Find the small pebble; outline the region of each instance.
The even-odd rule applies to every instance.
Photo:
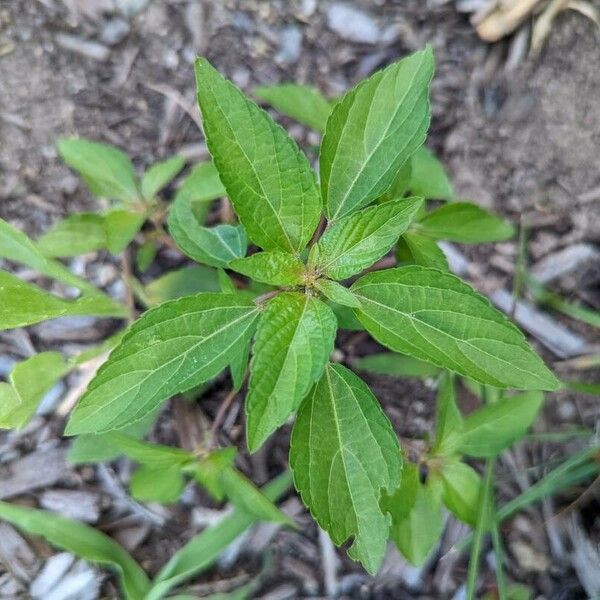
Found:
[[[327,23],[330,29],[334,31],[339,37],[348,41],[369,44],[374,44],[378,42],[380,37],[380,31],[374,19],[369,15],[359,10],[348,4],[340,3],[334,3],[327,9]]]

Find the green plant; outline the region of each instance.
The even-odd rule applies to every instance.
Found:
[[[141,440],[164,401],[180,393],[196,398],[201,387],[229,369],[235,394],[248,378],[246,401],[246,439],[253,453],[279,428],[296,415],[291,437],[290,462],[296,487],[317,522],[338,545],[353,539],[349,554],[371,573],[378,571],[389,536],[415,564],[426,558],[442,530],[442,503],[468,524],[478,523],[481,481],[462,456],[491,457],[524,435],[544,400],[540,390],[556,390],[560,384],[519,330],[483,297],[451,273],[438,240],[472,243],[507,239],[514,234],[511,225],[471,203],[456,200],[441,163],[423,146],[430,120],[429,87],[435,65],[429,47],[387,67],[355,87],[333,105],[311,94],[303,104],[289,101],[306,90],[293,85],[259,93],[324,133],[320,151],[319,184],[306,156],[275,121],[201,58],[196,64],[199,103],[212,162],[198,166],[178,190],[165,219],[173,243],[164,232],[166,205],[156,194],[184,167],[178,158],[158,164],[138,181],[129,160],[116,150],[82,140],[61,141],[59,148],[66,161],[82,175],[92,192],[118,202],[102,215],[69,217],[35,243],[2,221],[0,229],[0,255],[81,289],[81,298],[67,301],[3,272],[8,284],[0,286],[1,328],[28,325],[61,315],[132,316],[130,311],[74,276],[52,257],[101,248],[117,253],[136,236],[140,249],[171,243],[201,265],[185,267],[145,286],[129,274],[125,280],[142,304],[151,308],[130,325],[98,372],[68,420],[66,435],[78,435],[71,455],[75,461],[106,460],[124,453],[141,465],[132,482],[132,492],[140,499],[175,501],[186,477],[195,479],[218,500],[227,498],[246,514],[283,523],[290,521],[233,466],[234,451],[214,448],[215,438],[206,439],[195,453],[147,444]],[[393,362],[403,375],[441,378],[436,437],[417,457],[407,459],[390,422],[366,384],[346,365],[330,362],[338,329],[363,329],[394,354],[357,361],[357,368]],[[453,373],[467,379],[475,389],[495,389],[495,401],[464,418],[455,406]],[[22,392],[15,374],[10,393],[15,405],[27,404],[30,417],[42,392]],[[209,227],[206,222],[212,200],[226,196],[230,199],[220,206],[226,221]],[[137,265],[148,266],[154,256],[145,249]],[[431,209],[425,200],[449,201]],[[52,382],[65,373],[57,363]],[[403,266],[387,268],[390,258]]]

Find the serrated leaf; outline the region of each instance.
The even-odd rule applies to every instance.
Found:
[[[390,537],[399,550],[410,563],[417,566],[423,564],[440,538],[444,524],[441,512],[441,486],[430,483],[423,485],[418,480],[418,466],[411,463],[405,465],[402,477],[402,484],[394,494],[385,498],[382,507],[392,515],[392,523],[390,531]]]
[[[290,452],[290,464],[293,471],[295,485],[312,515],[337,545],[354,538],[349,554],[352,559],[360,561],[370,574],[376,574],[385,553],[389,527],[389,518],[383,514],[379,506],[381,491],[386,489],[390,492],[399,485],[402,460],[398,442],[389,421],[366,384],[350,371],[340,365],[329,364],[322,377],[302,404],[293,429]]]
[[[169,212],[168,223],[169,232],[180,249],[186,254],[197,261],[215,267],[227,267],[231,261],[245,255],[247,247],[247,241],[245,232],[242,226],[238,225],[221,224],[214,227],[203,227],[196,219],[188,199],[184,196],[180,196],[172,205]]]
[[[487,405],[470,414],[465,418],[459,447],[460,451],[472,456],[481,457],[493,457],[522,437],[535,420],[544,400],[542,392],[532,391],[522,394],[502,399],[492,404]]]
[[[430,119],[429,85],[433,75],[434,62],[432,50],[428,47],[378,72],[347,93],[335,106],[328,120],[321,148],[320,159],[321,189],[328,219],[340,218],[368,204],[384,193],[391,185],[401,167],[424,142]]]
[[[66,431],[68,435],[84,433],[99,433],[124,427],[142,418],[170,396],[192,388],[212,378],[228,365],[231,351],[252,336],[258,311],[253,302],[242,295],[206,293],[170,301],[147,312],[133,325],[92,381],[68,422]]]
[[[464,243],[480,243],[506,240],[514,237],[514,228],[510,223],[503,219],[474,204],[466,202],[456,202],[454,203],[446,204],[427,214],[416,226],[419,232],[432,238]]]
[[[433,377],[439,374],[440,368],[427,362],[408,356],[395,353],[381,353],[357,359],[353,362],[353,366],[360,370],[363,370],[368,372],[402,378],[425,377]]]
[[[443,486],[443,493],[442,498],[445,505],[457,518],[466,523],[472,525],[476,525],[481,489],[481,479],[477,472],[470,466],[457,460],[444,462],[439,475]]]
[[[280,294],[268,302],[261,316],[253,348],[253,356],[250,367],[249,391],[246,400],[247,428],[247,440],[250,451],[255,452],[273,431],[283,424],[298,407],[312,385],[321,375],[334,345],[337,322],[330,308],[318,299],[302,293],[289,292]]]
[[[440,378],[436,406],[436,431],[432,452],[439,455],[450,454],[455,453],[459,444],[463,426],[463,418],[456,404],[454,379],[452,375],[448,373],[444,373]]]
[[[178,466],[164,467],[159,467],[147,465],[141,465],[132,475],[130,481],[130,488],[131,494],[136,500],[144,502],[176,503],[179,498],[185,486],[185,481]]]
[[[498,387],[555,390],[561,385],[529,345],[521,332],[483,297],[455,276],[433,269],[412,266],[370,273],[358,280],[351,288],[361,301],[361,309],[356,312],[362,323],[375,339],[392,350],[420,358],[484,383]]]
[[[290,83],[254,87],[253,93],[258,97],[273,106],[277,111],[298,121],[320,132],[324,131],[327,120],[333,107],[326,98],[316,89],[310,86]]]
[[[139,199],[140,195],[138,188],[136,175],[131,161],[124,153],[109,145],[84,139],[60,139],[57,144],[59,153],[64,161],[72,168],[80,174],[94,195],[126,202],[132,202]]]
[[[442,164],[429,149],[423,146],[414,153],[411,159],[411,175],[408,189],[415,195],[421,196],[427,199],[452,200],[454,196],[452,185],[448,177]]]
[[[107,244],[106,230],[103,216],[92,213],[81,213],[72,215],[55,223],[51,229],[43,234],[37,241],[37,246],[41,253],[49,257],[68,257],[95,251],[105,248]]]
[[[224,78],[203,58],[196,61],[197,92],[207,142],[222,181],[237,213],[251,240],[265,250],[279,250],[294,252],[303,249],[314,233],[320,217],[321,202],[313,173],[307,160],[295,143],[266,113],[247,98],[232,84]]]
[[[216,292],[221,291],[217,273],[214,269],[198,265],[184,267],[171,271],[147,284],[145,288],[145,296],[150,306],[154,306],[166,301],[201,292]]]
[[[9,377],[9,383],[0,383],[0,428],[19,428],[26,424],[35,412],[44,396],[71,368],[60,353],[54,352],[41,352],[17,364],[12,371]]]
[[[142,569],[120,544],[102,532],[87,525],[46,510],[36,510],[3,502],[0,502],[0,518],[33,535],[40,535],[52,544],[90,562],[106,565],[116,570],[126,598],[130,600],[140,600],[145,597],[151,583]]]
[[[275,286],[290,286],[302,284],[304,280],[305,266],[297,257],[286,252],[278,251],[268,251],[266,252],[260,252],[247,257],[241,258],[231,261],[230,268],[256,281]]]
[[[121,317],[127,315],[127,309],[109,298],[101,294],[93,295],[85,295],[76,300],[66,300],[49,293],[34,285],[24,282],[17,277],[5,271],[0,271],[0,331],[13,328],[26,326],[62,316],[73,315],[83,315],[109,317],[114,316]]]
[[[414,231],[408,231],[403,235],[399,241],[396,252],[397,259],[401,263],[411,263],[425,267],[432,267],[444,271],[449,271],[449,267],[447,259],[443,251],[434,240],[418,233]]]
[[[360,302],[348,288],[334,281],[325,279],[320,279],[315,282],[315,288],[331,301],[343,306],[354,308],[360,308]]]
[[[185,159],[179,156],[175,156],[166,160],[155,163],[143,174],[141,181],[141,192],[145,200],[150,200],[169,183],[175,178],[185,165]]]
[[[417,213],[423,202],[421,198],[410,198],[388,202],[362,210],[337,221],[326,230],[318,242],[316,253],[317,271],[333,279],[345,279],[365,269],[387,253],[397,241],[400,235],[405,232]]]

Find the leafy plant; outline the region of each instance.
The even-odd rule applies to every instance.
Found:
[[[201,265],[183,267],[145,286],[128,274],[125,280],[141,304],[151,308],[129,326],[70,416],[65,434],[79,436],[72,453],[73,460],[109,459],[123,453],[141,465],[131,481],[132,493],[142,500],[176,501],[187,477],[196,480],[219,501],[228,498],[248,518],[290,521],[232,465],[235,453],[206,439],[195,454],[140,441],[161,405],[176,394],[190,394],[229,369],[234,391],[242,389],[247,373],[246,436],[249,451],[256,452],[277,429],[294,418],[289,459],[296,487],[318,524],[340,545],[352,539],[349,554],[374,574],[382,561],[389,537],[416,564],[426,558],[443,528],[442,504],[467,523],[476,524],[481,481],[463,456],[492,457],[524,434],[544,401],[540,390],[555,390],[561,385],[515,326],[470,286],[450,273],[439,240],[475,243],[507,239],[514,233],[511,225],[472,203],[457,202],[443,167],[424,145],[430,118],[429,87],[434,71],[433,53],[428,47],[372,75],[333,104],[297,86],[258,90],[258,95],[323,132],[318,181],[305,154],[278,124],[202,58],[196,64],[198,100],[212,162],[197,166],[179,188],[169,208],[157,195],[184,166],[179,158],[156,164],[139,180],[129,159],[115,149],[83,140],[63,140],[58,146],[65,161],[79,172],[93,193],[115,201],[102,215],[77,215],[62,221],[35,243],[5,223],[0,226],[0,255],[81,289],[81,299],[65,300],[3,272],[8,284],[0,286],[3,328],[28,325],[66,313],[125,317],[130,311],[72,275],[54,256],[67,256],[64,249],[118,251],[135,238],[145,254],[137,263],[146,267],[154,257],[147,249],[167,242]],[[332,361],[338,329],[362,329],[395,354],[363,359],[355,367],[395,371],[404,376],[436,377],[440,382],[436,436],[417,461],[405,459],[401,443],[374,395],[355,372]],[[454,375],[497,389],[497,401],[463,418],[454,401]],[[207,224],[211,201],[225,196],[220,224]],[[14,375],[10,398],[26,397]],[[431,208],[428,200],[451,201]],[[303,104],[289,101],[305,93]],[[226,535],[240,531],[236,523]]]

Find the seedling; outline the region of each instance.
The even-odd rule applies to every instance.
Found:
[[[294,419],[289,457],[296,488],[316,521],[338,545],[351,540],[349,555],[374,574],[380,566],[390,537],[414,563],[425,559],[440,533],[442,502],[462,520],[475,524],[481,483],[476,472],[461,460],[463,455],[493,456],[525,433],[543,402],[542,390],[556,390],[560,384],[514,325],[467,284],[450,273],[438,240],[474,243],[506,239],[514,235],[511,225],[473,204],[456,200],[441,164],[423,147],[430,119],[429,88],[435,63],[428,47],[372,75],[332,105],[311,95],[292,114],[318,128],[325,128],[320,149],[318,181],[305,154],[277,123],[202,58],[196,64],[198,99],[212,162],[199,166],[178,191],[165,223],[176,247],[200,265],[172,273],[146,287],[129,280],[141,302],[153,307],[128,327],[69,418],[65,434],[80,436],[78,452],[86,447],[95,461],[94,440],[143,464],[133,492],[148,499],[147,477],[168,478],[167,491],[180,490],[182,477],[194,477],[216,497],[253,510],[256,517],[285,522],[283,515],[232,466],[233,455],[206,440],[200,455],[146,445],[138,440],[166,399],[197,389],[229,369],[235,390],[242,390],[247,377],[246,438],[249,451],[256,452],[279,428]],[[436,439],[417,460],[405,456],[395,432],[371,390],[348,365],[331,362],[338,329],[364,329],[411,372],[442,379]],[[28,325],[64,314],[123,316],[129,311],[79,280],[53,258],[51,237],[34,243],[5,224],[1,225],[0,255],[81,288],[83,297],[74,301],[59,298],[3,272],[10,285],[0,287],[3,328]],[[177,161],[150,170],[139,183],[129,162],[78,142],[62,143],[62,156],[83,176],[92,191],[119,201],[115,209],[142,215],[125,237],[164,242],[164,202],[156,194],[183,166]],[[453,377],[448,372],[497,390],[498,401],[463,419],[453,401]],[[227,195],[238,221],[206,226],[210,200]],[[263,89],[261,95],[285,107],[285,95],[299,91],[290,85],[274,95]],[[98,247],[110,247],[109,212],[102,216],[106,237]],[[159,470],[155,452],[178,457]],[[429,533],[427,541],[413,534],[421,523]],[[425,200],[451,201],[430,209]],[[138,232],[148,218],[155,230]],[[381,268],[395,258],[402,267]],[[70,219],[79,228],[83,219]]]

